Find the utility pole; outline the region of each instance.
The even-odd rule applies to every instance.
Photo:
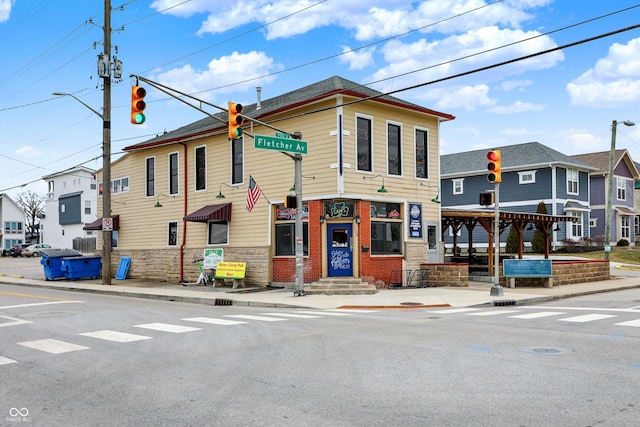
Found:
[[[111,100],[111,26],[110,18],[111,10],[110,0],[104,0],[104,56],[108,66],[107,76],[103,78],[103,172],[103,206],[102,219],[111,218],[111,153],[111,122],[110,118]],[[102,285],[111,285],[112,228],[103,231],[102,270]]]

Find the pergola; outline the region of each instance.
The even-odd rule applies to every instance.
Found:
[[[573,222],[578,220],[572,216],[514,212],[504,211],[499,211],[499,234],[512,225],[518,234],[518,258],[523,259],[523,232],[530,224],[542,232],[545,241],[544,250],[544,257],[548,260],[551,234],[554,229],[554,224],[561,222]],[[449,226],[453,231],[453,247],[457,248],[457,235],[463,226],[467,229],[469,240],[469,254],[473,248],[473,231],[476,226],[481,225],[488,235],[488,248],[494,248],[493,227],[495,215],[494,211],[480,211],[458,210],[443,208],[441,212],[442,226],[442,241],[444,241],[444,234]],[[493,257],[489,257],[489,272],[493,265]]]

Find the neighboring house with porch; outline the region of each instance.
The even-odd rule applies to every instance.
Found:
[[[590,185],[589,174],[597,169],[589,164],[561,153],[538,142],[531,142],[492,148],[501,150],[502,180],[499,189],[499,211],[530,213],[536,213],[539,202],[544,202],[549,215],[575,217],[573,221],[560,221],[553,230],[551,242],[553,247],[561,245],[564,238],[576,241],[584,237],[589,237],[590,199]],[[487,180],[487,153],[491,150],[487,149],[450,154],[441,156],[441,197],[443,209],[470,210],[482,210],[493,211],[494,205],[486,207],[480,205],[479,194],[494,189],[494,185]],[[486,247],[489,240],[487,231],[480,227],[474,227],[472,239],[474,247]],[[469,236],[464,226],[458,233],[456,240],[459,247],[464,248],[468,246]],[[534,231],[532,226],[524,230],[523,239],[525,247],[529,247]],[[443,239],[448,248],[452,246],[453,236],[450,228],[444,232]],[[504,247],[509,230],[503,230],[499,239]]]
[[[95,230],[82,230],[85,225],[96,220],[98,211],[97,206],[98,191],[95,170],[81,166],[77,166],[66,170],[47,175],[42,178],[47,184],[47,192],[45,200],[45,215],[40,220],[42,242],[57,248],[74,248],[74,240],[76,240],[76,248],[84,251],[95,250]],[[79,245],[77,239],[91,241],[91,245]]]
[[[3,252],[18,244],[26,244],[25,225],[25,214],[22,208],[6,193],[0,193],[0,224],[2,224],[2,229],[0,232],[1,247]]]
[[[614,157],[612,207],[610,229],[610,241],[612,246],[622,239],[627,240],[632,246],[636,243],[634,228],[636,214],[635,205],[635,183],[640,179],[640,175],[627,149],[615,150]],[[592,236],[604,236],[605,230],[605,217],[608,186],[610,151],[591,153],[571,156],[575,159],[591,165],[597,169],[590,174],[591,186],[591,220],[590,227]]]
[[[244,107],[245,125],[243,138],[232,140],[228,139],[227,112],[219,113],[141,143],[123,148],[126,154],[111,165],[111,178],[116,181],[126,179],[127,191],[112,191],[111,206],[117,243],[113,251],[114,272],[121,257],[131,257],[129,276],[169,282],[194,281],[199,276],[195,260],[203,258],[204,249],[222,249],[224,261],[246,262],[246,283],[259,286],[294,282],[296,275],[295,209],[284,205],[285,197],[293,193],[294,165],[288,147],[258,147],[252,135],[274,136],[275,128],[289,134],[300,131],[309,151],[302,155],[302,174],[304,282],[309,283],[323,278],[352,277],[377,286],[387,283],[392,269],[419,268],[421,263],[439,260],[440,204],[431,202],[438,194],[440,123],[455,119],[450,115],[385,95],[356,83],[335,76],[291,92]],[[252,177],[259,188],[259,197],[251,211],[246,206]]]

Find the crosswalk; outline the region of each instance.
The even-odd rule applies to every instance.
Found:
[[[551,318],[557,322],[585,323],[601,321],[608,319],[613,320],[619,319],[621,314],[636,316],[640,316],[640,311],[632,309],[608,309],[608,311],[614,311],[618,313],[614,314],[592,313],[576,315],[568,312],[572,310],[585,310],[572,307],[559,307],[557,311],[549,311],[548,309],[539,311],[531,311],[524,309],[490,309],[482,308],[466,307],[464,308],[455,308],[430,311],[428,313],[443,315],[456,315],[480,317],[504,316],[514,319],[530,320],[547,318]],[[640,318],[638,319],[613,323],[614,326],[618,326],[640,328]]]
[[[122,344],[132,343],[145,340],[153,340],[153,336],[147,335],[142,331],[173,334],[181,334],[199,331],[208,326],[228,326],[252,324],[262,322],[284,322],[294,320],[302,320],[321,319],[331,317],[351,316],[363,313],[375,313],[377,310],[337,310],[302,310],[260,313],[255,315],[243,314],[230,314],[218,317],[193,317],[183,318],[177,323],[156,322],[132,325],[132,328],[136,328],[136,333],[106,329],[77,333],[78,337],[88,337],[89,341],[71,342],[76,339],[62,340],[49,338],[18,342],[19,346],[50,354],[60,354],[90,350],[92,345],[91,340]],[[3,315],[4,319],[3,326],[13,326],[30,322],[24,322]],[[20,362],[0,354],[0,366],[13,364]]]

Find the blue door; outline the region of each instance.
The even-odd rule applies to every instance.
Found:
[[[345,276],[353,276],[353,268],[352,263],[353,259],[352,246],[352,224],[327,224],[328,248],[328,277]]]

